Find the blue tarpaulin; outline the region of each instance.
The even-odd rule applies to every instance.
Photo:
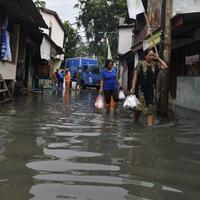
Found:
[[[8,29],[8,17],[5,17],[2,25],[1,32],[1,60],[6,61],[11,61],[12,59],[10,45],[10,40],[9,33],[7,29]]]

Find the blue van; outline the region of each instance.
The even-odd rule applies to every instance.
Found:
[[[100,87],[101,73],[102,66],[98,65],[85,65],[84,67],[83,65],[82,76],[83,80],[82,85],[83,88],[88,87],[96,87],[98,89]]]
[[[70,68],[69,69],[71,73],[72,81],[76,81],[76,74],[79,69],[81,70],[82,80],[81,84],[82,88],[90,87],[94,87],[99,88],[100,84],[101,74],[101,66],[98,65],[98,63],[97,59],[76,57],[78,58],[70,58],[66,59],[66,68]]]

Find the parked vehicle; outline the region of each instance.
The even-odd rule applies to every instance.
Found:
[[[82,75],[83,77],[83,81],[82,86],[83,88],[88,87],[96,87],[98,89],[100,87],[101,73],[102,66],[98,65],[90,65],[87,67],[88,66],[83,67]]]
[[[76,81],[76,75],[79,69],[81,72],[82,78],[81,87],[83,88],[90,87],[94,87],[98,88],[100,84],[100,80],[101,74],[100,76],[101,66],[98,65],[98,63],[97,59],[85,58],[81,58],[77,57],[79,58],[70,58],[66,59],[66,68],[70,68],[69,69],[71,73],[72,81]]]

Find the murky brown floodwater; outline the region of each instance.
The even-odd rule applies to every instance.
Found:
[[[22,200],[59,200],[63,199],[72,200],[200,200],[200,195],[200,120],[181,119],[175,124],[168,121],[158,121],[154,128],[147,128],[143,120],[138,124],[133,124],[129,112],[119,109],[118,113],[109,115],[94,110],[95,91],[84,91],[77,94],[72,91],[71,95],[67,93],[64,97],[52,96],[47,93],[26,97],[17,98],[13,105],[0,106],[0,200],[11,200],[15,199]]]

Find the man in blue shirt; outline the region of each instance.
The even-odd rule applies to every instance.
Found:
[[[58,86],[58,92],[61,87],[62,89],[63,80],[64,78],[62,72],[59,72],[59,69],[56,70],[56,75]]]

